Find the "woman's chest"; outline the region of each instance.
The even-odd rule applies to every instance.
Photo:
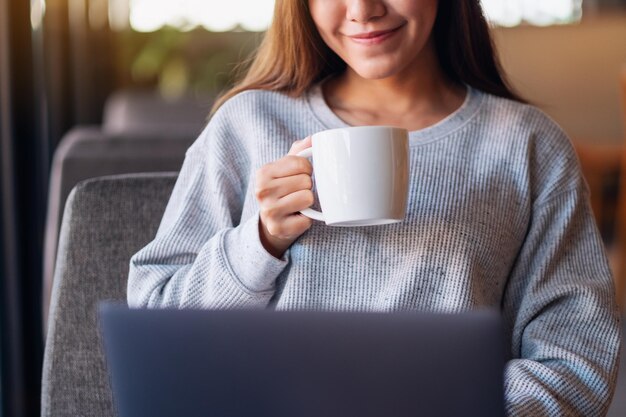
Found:
[[[485,189],[472,188],[426,193],[413,184],[405,221],[393,225],[349,228],[335,228],[317,222],[290,249],[290,265],[277,281],[278,289],[275,301],[277,308],[302,308],[388,311],[393,310],[422,309],[444,311],[454,311],[480,306],[499,307],[505,285],[525,236],[529,219],[521,196],[497,194],[490,186]]]

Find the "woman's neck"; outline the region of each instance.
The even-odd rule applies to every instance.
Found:
[[[327,81],[323,86],[324,96],[330,108],[349,125],[390,125],[407,128],[409,130],[418,130],[434,124],[443,119],[460,107],[465,99],[465,88],[457,85],[446,79],[437,65],[421,65],[417,63],[406,70],[387,78],[370,80],[363,78],[349,68],[343,73]]]

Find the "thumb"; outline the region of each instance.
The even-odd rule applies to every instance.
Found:
[[[295,141],[292,145],[288,155],[295,155],[307,148],[311,147],[312,143],[311,142],[311,136],[309,136],[304,139]]]

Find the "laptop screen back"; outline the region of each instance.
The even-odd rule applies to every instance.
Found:
[[[125,307],[106,304],[101,307],[101,322],[115,402],[121,417],[132,416],[308,417],[453,416],[504,416],[503,397],[504,347],[500,319],[495,312],[478,312],[459,314],[288,312],[261,311],[131,310]]]

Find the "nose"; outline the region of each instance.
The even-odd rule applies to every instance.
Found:
[[[386,7],[383,1],[379,0],[348,0],[346,8],[346,16],[348,20],[352,22],[365,23],[385,15],[386,13]]]

